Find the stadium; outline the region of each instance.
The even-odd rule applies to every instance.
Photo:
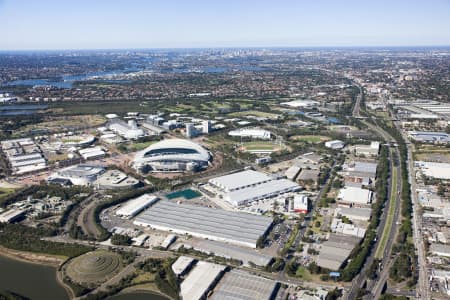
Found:
[[[198,144],[195,143],[188,140],[178,139],[169,139],[154,144],[150,146],[136,155],[133,161],[133,167],[137,170],[144,173],[149,172],[173,172],[196,171],[206,168],[212,155],[208,151]]]

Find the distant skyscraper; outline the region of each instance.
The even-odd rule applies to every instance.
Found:
[[[196,134],[196,132],[195,127],[193,123],[187,123],[185,124],[186,130],[186,136],[187,138],[191,138],[195,136]]]
[[[204,130],[202,130],[204,134],[209,134],[211,130],[211,122],[208,120],[206,120],[202,122],[202,129]]]

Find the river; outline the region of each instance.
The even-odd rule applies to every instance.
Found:
[[[13,292],[34,300],[68,300],[69,298],[64,288],[57,282],[56,275],[56,267],[30,263],[25,262],[8,258],[0,255],[0,290],[5,290]],[[139,292],[134,292],[111,297],[110,300],[167,300],[167,298],[156,294]]]
[[[61,300],[69,299],[65,289],[56,281],[56,268],[51,266],[29,263],[0,256],[0,289],[14,292],[34,300],[62,299]]]

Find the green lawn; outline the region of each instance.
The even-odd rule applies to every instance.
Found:
[[[315,135],[298,135],[296,136],[292,136],[290,139],[297,141],[302,141],[312,143],[318,143],[330,140],[331,139],[327,136]]]
[[[153,144],[157,142],[158,141],[150,141],[146,142],[138,143],[133,143],[129,145],[127,145],[127,149],[130,151],[139,151],[144,149]]]
[[[277,147],[275,145],[270,142],[250,142],[248,143],[244,143],[243,145],[248,151],[257,150],[273,150]]]
[[[236,112],[229,114],[229,116],[236,117],[244,117],[250,115],[258,117],[263,117],[271,119],[275,119],[279,117],[280,115],[272,113],[258,111],[254,110],[249,110],[251,111],[244,111]]]
[[[377,258],[382,258],[390,233],[393,224],[396,205],[397,189],[397,168],[393,168],[392,173],[392,181],[390,197],[389,208],[387,218],[380,242],[376,251],[375,256]]]
[[[302,279],[303,280],[307,281],[311,281],[312,277],[309,271],[309,270],[304,267],[299,267],[296,272],[296,277],[298,277]]]

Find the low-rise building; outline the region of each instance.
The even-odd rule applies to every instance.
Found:
[[[343,141],[337,140],[331,140],[333,141],[329,141],[325,142],[325,147],[332,149],[337,150],[344,148],[345,144]]]
[[[369,206],[372,200],[372,196],[373,192],[369,190],[355,187],[345,187],[340,190],[337,198],[339,206],[340,205],[351,207],[354,206],[360,206],[364,207]]]

